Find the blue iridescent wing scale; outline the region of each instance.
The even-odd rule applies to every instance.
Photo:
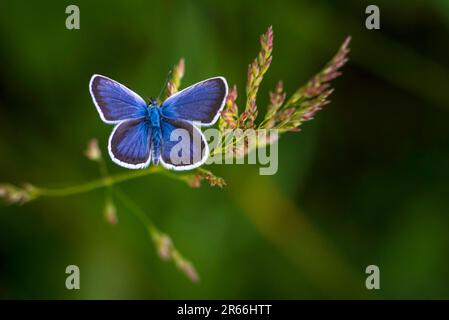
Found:
[[[170,169],[179,170],[189,170],[197,167],[203,164],[207,159],[209,153],[207,141],[199,129],[189,122],[185,120],[162,117],[161,122],[162,143],[161,144],[161,155],[160,159],[163,166]]]
[[[171,96],[164,101],[161,106],[162,115],[169,118],[172,118],[198,122],[202,125],[213,125],[218,119],[220,115],[220,111],[223,109],[228,92],[228,86],[224,77],[214,77],[195,84]]]
[[[118,123],[123,120],[139,118],[144,116],[146,112],[146,103],[141,97],[123,85],[113,80],[101,75],[93,75],[91,79],[89,87],[92,98],[102,120],[106,123],[111,124]]]
[[[147,119],[143,118],[122,121],[116,126],[110,136],[108,150],[113,161],[118,164],[127,168],[134,169],[144,168],[149,165],[151,158],[150,149],[151,151],[151,125]]]

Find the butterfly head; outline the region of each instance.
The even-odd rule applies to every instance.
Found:
[[[159,106],[158,105],[157,99],[154,97],[150,97],[148,100],[148,106],[150,107],[154,106],[155,107]]]

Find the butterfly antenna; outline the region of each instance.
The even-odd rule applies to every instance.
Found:
[[[167,75],[164,85],[161,90],[158,96],[157,100],[160,101],[160,99],[162,95],[162,94],[166,88],[170,79],[172,71],[173,70],[170,70]]]

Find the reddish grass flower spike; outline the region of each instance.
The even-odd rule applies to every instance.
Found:
[[[254,123],[258,113],[256,99],[260,84],[271,63],[272,59],[271,55],[273,47],[273,29],[271,25],[266,32],[260,38],[261,50],[256,58],[248,67],[248,77],[246,89],[247,98],[245,110],[240,117],[239,122],[239,128],[251,128],[255,127]]]
[[[274,116],[279,109],[283,104],[286,98],[286,94],[284,91],[283,82],[279,81],[276,86],[274,92],[269,92],[269,101],[270,101],[268,106],[266,115],[263,124],[265,128],[272,128],[276,121],[275,117]]]
[[[238,107],[236,103],[237,95],[238,97],[237,89],[236,85],[234,85],[228,95],[226,99],[225,109],[222,111],[221,116],[224,122],[222,126],[221,125],[221,129],[225,129],[227,128],[234,129],[237,127],[238,123]]]
[[[32,200],[35,196],[35,188],[30,184],[26,184],[22,187],[18,187],[8,183],[0,183],[0,198],[4,199],[6,203],[11,204],[23,204],[27,202]]]
[[[162,260],[170,260],[171,256],[171,251],[173,250],[173,246],[171,238],[170,238],[167,234],[158,232],[153,238],[155,242],[156,248],[159,255]]]
[[[184,260],[179,260],[181,261],[176,262],[177,267],[193,282],[196,283],[199,281],[199,276],[196,270],[192,264],[188,261]]]
[[[151,234],[156,247],[158,254],[162,260],[166,261],[173,260],[178,269],[182,272],[193,282],[199,282],[199,276],[191,262],[185,259],[175,248],[171,239],[167,234],[154,230],[152,230]]]
[[[277,113],[273,116],[275,124],[274,126],[281,131],[297,131],[297,128],[304,122],[313,119],[314,115],[326,105],[330,103],[328,98],[334,90],[330,86],[330,81],[341,75],[341,69],[348,60],[350,37],[347,37],[336,54],[327,65],[304,86],[298,89],[285,104],[282,108],[279,108]]]
[[[209,184],[211,186],[217,186],[221,188],[225,186],[226,184],[225,180],[223,178],[215,176],[212,172],[204,169],[200,169],[196,174],[190,176],[187,180],[188,185],[193,188],[199,188],[201,185],[201,181],[206,180]]]
[[[115,206],[111,199],[108,199],[106,202],[104,209],[104,217],[107,222],[112,225],[116,225],[118,222],[117,211]]]
[[[180,86],[182,78],[183,78],[185,70],[185,62],[183,58],[181,58],[178,63],[174,66],[169,79],[163,95],[161,98],[162,101],[177,92]]]
[[[98,140],[94,138],[88,142],[87,148],[85,152],[86,157],[90,160],[94,161],[98,161],[101,159],[102,155],[98,145]]]

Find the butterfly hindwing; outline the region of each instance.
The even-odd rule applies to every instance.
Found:
[[[93,101],[103,121],[110,124],[117,123],[123,120],[139,118],[144,116],[146,112],[146,103],[141,97],[123,85],[113,80],[101,75],[94,75],[91,79],[89,87]]]
[[[113,161],[122,166],[132,169],[137,169],[146,167],[150,164],[151,134],[151,126],[148,120],[144,118],[126,120],[118,124],[114,129],[109,139],[109,153]]]
[[[222,77],[215,77],[199,82],[171,96],[164,101],[161,106],[162,114],[166,117],[198,122],[202,125],[212,125],[217,121],[221,110],[223,109],[228,92],[228,86],[226,80]]]
[[[206,161],[209,153],[208,146],[205,138],[199,129],[195,127],[192,123],[182,120],[162,117],[161,122],[161,131],[162,135],[161,152],[161,162],[166,168],[177,170],[189,170],[198,167]]]

